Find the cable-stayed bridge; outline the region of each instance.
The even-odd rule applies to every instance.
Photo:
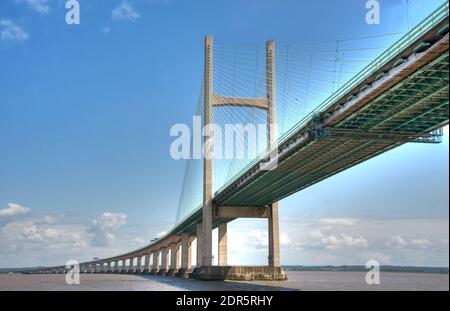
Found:
[[[443,127],[449,123],[449,94],[448,1],[414,28],[405,33],[389,47],[383,46],[393,34],[293,45],[277,45],[271,40],[264,46],[214,46],[212,37],[205,38],[204,77],[197,111],[203,126],[203,154],[199,159],[188,159],[175,225],[166,235],[139,249],[107,258],[80,263],[80,272],[150,273],[163,275],[194,276],[201,279],[285,279],[286,275],[281,267],[279,236],[278,201],[353,166],[406,143],[440,143]],[[229,266],[227,262],[227,223],[238,218],[268,218],[268,266]],[[227,124],[264,125],[258,136],[251,136],[250,129],[240,136],[216,136]],[[213,265],[212,248],[212,231],[218,227],[218,252],[217,265]],[[32,273],[61,273],[69,269],[63,266],[34,269]],[[220,145],[236,145],[231,157],[220,157],[225,151],[216,148]],[[195,270],[192,264],[192,243],[197,240]],[[236,157],[237,150],[246,150],[244,157]],[[249,145],[256,157],[250,156]]]

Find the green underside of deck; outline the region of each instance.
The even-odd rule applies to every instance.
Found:
[[[355,113],[345,119],[336,125],[337,128],[370,131],[381,131],[394,133],[398,132],[417,133],[429,132],[448,120],[449,116],[449,101],[448,97],[449,79],[449,55],[446,53],[415,73],[393,87]]]
[[[448,52],[400,82],[345,119],[336,124],[335,128],[350,130],[372,132],[405,133],[428,133],[448,122],[449,112],[448,88],[449,84],[448,70],[449,66]],[[365,141],[348,139],[336,139],[331,137],[324,139],[315,139],[279,163],[276,169],[267,172],[224,198],[219,204],[225,205],[262,206],[270,204],[305,188],[339,172],[402,144],[404,142],[369,140]]]

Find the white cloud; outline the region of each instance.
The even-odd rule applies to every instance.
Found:
[[[133,241],[135,245],[139,246],[143,246],[147,244],[149,244],[144,239],[140,237],[135,237]]]
[[[409,241],[397,235],[391,237],[389,241],[385,242],[388,247],[401,248],[399,247],[408,248],[419,248],[424,249],[430,247],[434,243],[432,243],[426,238],[414,238],[409,240]]]
[[[71,259],[75,259],[81,262],[96,257],[102,258],[126,252],[147,244],[150,238],[167,226],[137,226],[132,229],[133,225],[129,225],[124,228],[127,218],[125,214],[105,213],[93,220],[84,219],[79,216],[70,216],[62,214],[54,215],[36,215],[29,213],[20,215],[22,217],[3,217],[0,221],[8,220],[0,228],[0,267],[13,267],[62,264]],[[120,235],[116,233],[119,228],[121,229]],[[106,243],[108,247],[104,247]]]
[[[92,220],[92,225],[89,231],[93,234],[92,239],[92,244],[95,246],[109,246],[116,240],[115,233],[122,225],[126,224],[127,220],[127,215],[120,213],[111,213],[107,212],[102,214],[100,218]]]
[[[108,27],[103,27],[101,30],[101,32],[106,34],[110,32],[110,28]]]
[[[16,203],[8,203],[6,208],[0,210],[0,217],[9,217],[17,215],[24,214],[28,213],[30,210],[30,208],[22,206]]]
[[[353,237],[349,235],[344,234],[340,234],[338,235],[332,235],[325,237],[321,238],[321,242],[326,248],[331,249],[345,248],[358,247],[368,247],[368,241],[363,237]]]
[[[124,0],[121,4],[112,11],[112,18],[115,20],[120,20],[133,22],[140,18],[140,14],[134,10],[128,2]]]
[[[54,228],[48,228],[44,230],[44,236],[53,239],[58,238],[61,234],[62,233],[58,230]]]
[[[34,265],[59,260],[63,263],[67,260],[79,256],[82,250],[86,249],[86,245],[87,234],[84,226],[70,224],[56,225],[50,225],[32,220],[24,221],[12,221],[0,229],[0,248],[5,251],[0,258],[3,265],[5,261],[13,263],[8,265],[20,266],[24,261],[30,265]]]
[[[15,24],[12,20],[8,19],[0,19],[0,40],[5,41],[19,41],[23,42],[29,38],[29,36],[22,28]]]
[[[57,220],[54,216],[46,215],[43,218],[43,222],[47,223],[48,224],[53,224],[57,222]]]
[[[48,3],[48,0],[16,0],[17,3],[22,4],[22,3],[26,4],[28,8],[32,10],[41,14],[49,14],[50,12],[50,7]]]
[[[447,266],[449,253],[448,246],[448,219],[375,219],[353,218],[323,218],[311,216],[280,218],[280,230],[281,258],[283,264],[324,265],[330,264],[335,265],[355,264],[364,265],[369,259],[374,259],[383,264],[429,266]],[[255,220],[239,219],[229,224],[228,231],[229,262],[236,265],[249,264],[267,264],[267,222]]]
[[[281,233],[280,236],[280,244],[283,245],[288,245],[292,242],[291,241],[287,233]]]
[[[34,223],[32,223],[28,226],[23,228],[21,233],[22,237],[26,240],[33,241],[42,241],[43,239],[40,231]]]
[[[388,246],[395,247],[399,247],[407,245],[407,243],[402,237],[398,235],[393,235],[395,236],[391,236],[390,240],[386,243]]]
[[[411,241],[411,245],[413,245],[422,248],[426,248],[432,244],[425,238],[421,238],[423,239],[415,239]]]
[[[356,219],[348,218],[323,218],[319,220],[319,223],[322,225],[341,226],[351,226],[355,225],[356,221]]]

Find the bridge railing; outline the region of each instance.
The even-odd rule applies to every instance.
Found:
[[[226,183],[219,189],[215,193],[219,193],[225,189],[239,178],[241,175],[263,159],[267,158],[270,154],[296,132],[307,124],[311,120],[313,116],[318,114],[324,111],[332,105],[343,96],[378,70],[384,65],[390,61],[403,50],[425,34],[449,16],[449,2],[447,1],[438,8],[386,50],[340,88],[308,114],[304,117],[290,129],[280,136],[272,148],[267,149],[245,166],[238,172]]]

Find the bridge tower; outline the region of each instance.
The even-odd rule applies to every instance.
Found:
[[[260,98],[246,98],[228,97],[213,93],[213,37],[208,35],[205,39],[204,54],[204,147],[203,170],[203,200],[202,223],[197,226],[197,267],[201,267],[196,272],[197,277],[205,279],[241,278],[252,278],[253,274],[266,275],[268,279],[285,279],[285,275],[281,268],[280,257],[279,234],[278,202],[274,202],[269,206],[255,208],[239,206],[214,206],[212,188],[212,131],[211,127],[213,108],[217,106],[227,106],[250,107],[265,110],[267,114],[267,131],[269,148],[274,146],[277,140],[276,109],[275,54],[275,43],[271,40],[266,43],[266,97]],[[257,218],[263,217],[268,219],[268,266],[260,267],[230,267],[227,263],[227,222],[240,217]],[[217,223],[219,217],[218,260],[218,266],[214,267],[212,261],[212,238],[213,222]]]

